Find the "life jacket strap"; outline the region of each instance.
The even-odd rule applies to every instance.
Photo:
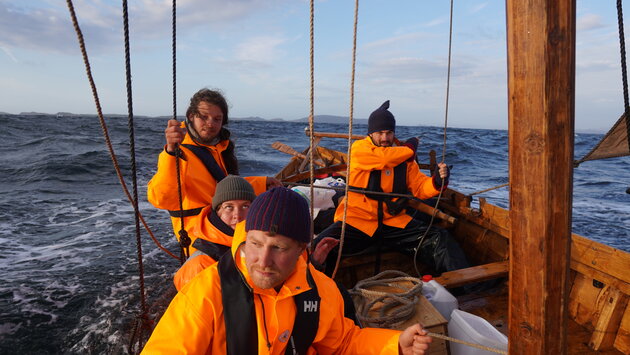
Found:
[[[226,175],[225,171],[221,168],[212,155],[208,149],[201,146],[188,144],[180,144],[188,149],[200,159],[212,177],[218,182],[227,176]]]

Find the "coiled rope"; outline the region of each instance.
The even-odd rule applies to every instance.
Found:
[[[367,279],[362,280],[358,282],[353,289],[349,290],[350,294],[363,299],[363,302],[357,302],[357,316],[361,323],[371,327],[388,328],[393,329],[405,322],[413,316],[422,291],[422,282],[417,278],[411,277],[402,272],[395,270],[387,270]],[[376,286],[384,286],[398,289],[402,292],[386,292],[371,290]],[[374,317],[369,315],[376,304],[381,304],[378,313],[378,317]],[[411,283],[410,287],[401,286],[402,282]]]
[[[370,327],[374,327],[395,329],[414,316],[417,304],[422,293],[423,281],[399,271],[389,270],[380,273],[372,277],[358,282],[349,292],[354,298],[358,298],[361,302],[355,302],[357,309],[357,316],[362,323]],[[500,354],[508,355],[507,351],[469,342],[432,332],[426,332],[429,336]],[[396,288],[401,292],[386,292],[372,290],[376,287]],[[378,316],[371,316],[370,313],[376,310],[374,306],[378,306]]]
[[[91,70],[83,35],[76,16],[72,0],[66,0],[71,18],[78,40],[84,63],[86,69],[86,73],[91,89],[104,139],[117,176],[124,193],[129,201],[133,204],[133,199],[129,191],[122,175],[120,167],[110,139],[106,123],[105,122],[98,94]],[[151,229],[140,212],[138,212],[138,217],[149,234],[154,243],[163,251],[177,260],[177,257],[161,245],[154,235]]]

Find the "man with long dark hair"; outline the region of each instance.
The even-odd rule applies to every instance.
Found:
[[[211,205],[217,183],[229,174],[238,175],[238,163],[234,150],[234,144],[230,138],[230,131],[225,127],[228,123],[228,104],[221,92],[204,88],[194,94],[187,109],[185,123],[173,119],[168,121],[165,131],[166,144],[158,159],[158,170],[148,184],[148,201],[156,207],[168,210],[171,215],[174,229],[178,239],[181,227],[180,214],[184,215],[184,229],[188,230],[188,219],[196,215],[206,206]],[[246,178],[258,195],[270,187],[282,185],[275,178],[262,176]],[[182,210],[180,212],[180,198],[178,192],[178,185],[176,161],[179,157],[179,162]],[[190,246],[190,254],[195,250]]]

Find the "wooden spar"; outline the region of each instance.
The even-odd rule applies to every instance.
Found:
[[[509,142],[510,218],[511,235],[510,244],[509,347],[510,354],[566,354],[568,285],[569,275],[572,195],[572,172],[574,125],[575,25],[575,0],[507,0],[507,17]]]

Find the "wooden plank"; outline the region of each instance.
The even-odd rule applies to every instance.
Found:
[[[434,279],[439,283],[445,287],[452,288],[474,283],[508,276],[509,265],[509,261],[502,261],[500,262],[490,263],[453,271],[445,272],[440,276]]]
[[[628,285],[630,282],[630,253],[625,252],[597,242],[588,239],[573,233],[572,238],[572,259],[585,265],[616,278],[625,283],[626,289],[630,288]],[[624,291],[625,293],[630,295],[630,292]]]
[[[596,313],[596,308],[597,300],[603,288],[594,287],[592,279],[581,274],[577,274],[572,285],[570,294],[568,310],[569,316],[579,324],[590,330],[594,329],[594,321]]]
[[[617,336],[614,343],[614,347],[618,350],[625,354],[630,354],[630,302],[626,307],[624,314],[617,333]]]
[[[612,349],[623,314],[628,302],[628,296],[616,289],[611,287],[607,287],[600,295],[597,302],[599,314],[589,345],[593,350],[607,350]]]
[[[603,283],[603,284],[611,286],[618,289],[626,295],[630,295],[630,284],[613,276],[608,273],[599,270],[588,265],[581,263],[575,260],[571,260],[571,269],[576,271],[585,276]]]
[[[510,267],[509,354],[566,354],[568,287],[571,227],[575,88],[575,0],[508,0],[506,6],[507,13],[509,148],[510,218]]]

